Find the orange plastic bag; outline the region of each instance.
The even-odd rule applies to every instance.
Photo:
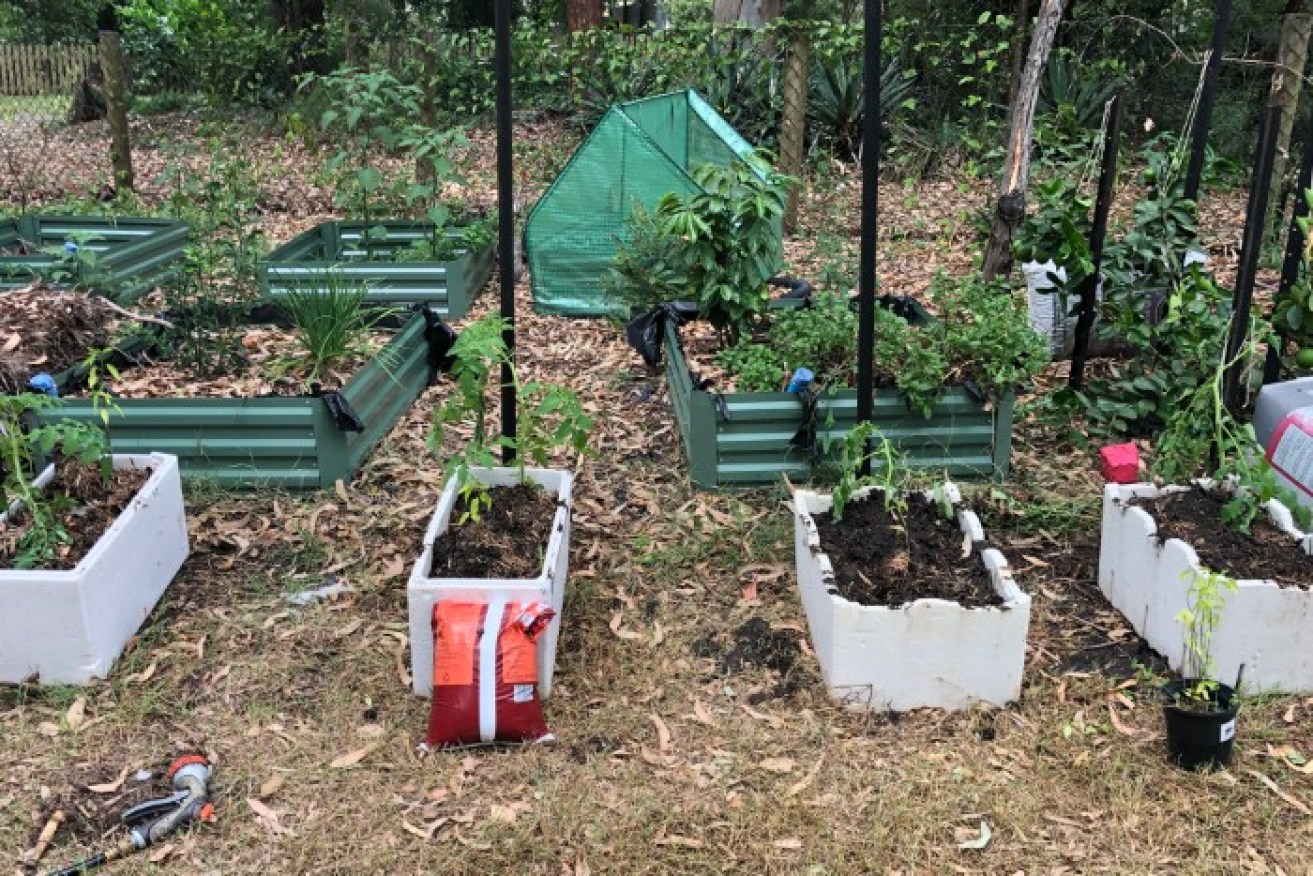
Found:
[[[430,747],[451,747],[497,743],[545,742],[555,739],[545,722],[538,693],[537,662],[537,638],[554,617],[554,610],[536,603],[525,606],[515,602],[495,601],[485,604],[441,602],[434,606],[432,620],[434,639],[433,688],[427,738]]]

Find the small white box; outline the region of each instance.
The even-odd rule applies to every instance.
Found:
[[[831,699],[858,710],[901,711],[924,707],[966,709],[979,702],[1002,705],[1020,696],[1031,601],[1015,584],[1005,557],[996,549],[986,549],[981,556],[1003,605],[967,608],[945,599],[919,599],[901,607],[859,605],[837,595],[829,557],[823,551],[812,514],[830,511],[833,497],[799,489],[793,498],[797,578],[813,644]],[[958,507],[958,526],[975,541],[985,538],[977,516]],[[953,484],[946,485],[955,507],[961,498]],[[853,499],[865,496],[878,488],[857,490]]]
[[[537,642],[538,673],[540,696],[546,699],[550,694],[568,574],[572,473],[546,469],[526,468],[523,473],[526,480],[536,483],[556,496],[557,503],[541,574],[535,578],[517,579],[455,579],[430,577],[434,541],[448,529],[458,493],[454,477],[447,482],[424,538],[423,551],[412,570],[407,590],[410,633],[412,685],[415,694],[427,696],[432,692],[433,656],[432,610],[439,601],[456,601],[482,604],[496,598],[519,602],[539,602],[552,607],[557,614]],[[514,486],[521,483],[519,468],[470,468],[470,476],[486,486]]]
[[[136,633],[190,553],[177,456],[155,453],[144,455],[113,455],[114,469],[152,469],[152,474],[126,508],[73,570],[49,571],[0,570],[0,682],[17,683],[37,672],[41,683],[86,684],[94,678],[104,678],[131,637]],[[37,483],[47,482],[53,473],[50,469]]]

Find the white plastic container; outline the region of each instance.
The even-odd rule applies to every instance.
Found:
[[[1165,492],[1180,492],[1186,487],[1158,487],[1147,484],[1121,485],[1109,484],[1105,486],[1098,579],[1101,591],[1156,652],[1160,653],[1174,670],[1180,671],[1185,655],[1184,626],[1175,618],[1187,605],[1194,572],[1203,568],[1193,547],[1174,537],[1159,544],[1156,522],[1146,509],[1129,504],[1135,498],[1152,499]],[[1245,667],[1242,689],[1247,692],[1313,693],[1313,591],[1293,587],[1283,588],[1271,581],[1239,580],[1235,591],[1223,592],[1224,608],[1211,645],[1215,679],[1232,684],[1242,663]],[[1297,529],[1287,508],[1274,500],[1266,505],[1271,521],[1307,553],[1313,554],[1313,537]]]
[[[551,606],[557,614],[538,641],[537,650],[540,695],[544,698],[550,695],[566,585],[568,575],[572,473],[547,469],[525,468],[525,479],[536,483],[557,497],[557,504],[541,573],[533,579],[455,579],[430,577],[434,541],[448,529],[458,493],[454,478],[448,481],[424,538],[423,551],[412,570],[407,590],[411,653],[412,687],[416,694],[427,696],[432,692],[433,658],[432,611],[439,601],[486,603],[496,597],[518,602],[540,602]],[[469,475],[487,486],[514,486],[520,483],[519,468],[472,468]]]
[[[152,469],[151,476],[119,517],[72,570],[34,571],[0,569],[0,682],[17,683],[36,673],[41,684],[85,684],[108,673],[130,638],[136,633],[190,553],[177,457],[156,453],[147,455],[113,455],[114,469]],[[45,485],[54,474],[49,468],[36,483]]]
[[[1075,317],[1068,316],[1067,295],[1053,289],[1055,285],[1049,278],[1049,274],[1057,275],[1062,282],[1066,282],[1067,274],[1064,268],[1057,266],[1053,259],[1043,263],[1032,261],[1022,263],[1021,268],[1026,284],[1029,320],[1034,331],[1048,340],[1051,356],[1056,359],[1070,358],[1074,344]]]
[[[797,578],[813,644],[831,699],[854,710],[899,711],[923,707],[966,709],[977,703],[1002,705],[1020,696],[1031,601],[1016,585],[1002,553],[990,547],[980,555],[1003,605],[967,608],[953,601],[926,598],[899,607],[859,605],[837,595],[830,559],[821,549],[813,514],[830,511],[832,497],[798,489],[793,499]],[[959,507],[957,513],[960,528],[977,542],[985,537],[977,515]],[[946,486],[955,506],[960,503],[960,494],[951,483]],[[856,491],[854,499],[870,494],[873,488]]]

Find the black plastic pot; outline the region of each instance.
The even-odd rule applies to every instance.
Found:
[[[1166,699],[1164,706],[1169,759],[1183,768],[1194,770],[1226,766],[1231,760],[1239,704],[1231,687],[1218,683],[1210,698],[1211,708],[1203,710],[1196,704],[1180,697],[1187,683],[1182,681],[1175,681],[1162,688]]]

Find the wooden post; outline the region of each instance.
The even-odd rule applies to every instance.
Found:
[[[111,156],[116,189],[120,191],[134,189],[134,178],[127,110],[128,94],[126,68],[121,43],[120,34],[116,31],[100,31],[101,62],[105,78],[105,92],[108,118],[111,135]]]
[[[802,176],[805,146],[804,134],[810,69],[810,40],[804,24],[797,24],[792,35],[789,55],[786,62],[783,89],[783,106],[780,137],[780,169],[797,180],[789,186],[787,203],[783,219],[785,233],[792,234],[796,226],[802,182]]]

